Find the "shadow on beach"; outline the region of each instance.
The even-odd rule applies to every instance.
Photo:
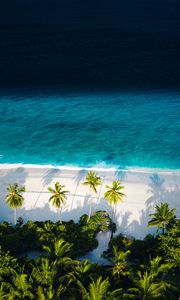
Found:
[[[157,230],[154,228],[147,228],[148,220],[149,222],[150,218],[149,214],[153,213],[156,205],[160,205],[161,202],[165,202],[168,203],[170,208],[176,208],[176,209],[175,213],[177,218],[180,218],[180,206],[179,202],[180,196],[180,183],[176,177],[177,176],[173,176],[172,184],[171,185],[167,187],[165,184],[166,182],[164,178],[160,175],[156,173],[152,174],[149,178],[150,182],[149,185],[149,189],[147,190],[147,194],[151,194],[151,196],[146,200],[145,205],[145,209],[141,210],[140,217],[139,221],[135,220],[132,221],[127,227],[128,228],[125,227],[126,223],[123,226],[124,230],[128,231],[126,232],[131,232],[132,234],[133,235],[137,237],[139,235],[141,239],[141,233],[143,229],[146,234],[150,233],[154,234]]]
[[[156,205],[162,202],[167,202],[171,208],[175,207],[177,217],[180,217],[180,207],[179,203],[180,195],[180,187],[179,176],[171,175],[170,183],[165,181],[168,179],[160,174],[156,173],[154,174],[146,175],[146,178],[138,174],[138,180],[142,179],[147,184],[147,188],[144,201],[137,204],[137,210],[136,208],[137,196],[128,202],[128,199],[124,199],[124,204],[117,206],[114,221],[117,226],[117,234],[120,233],[128,234],[137,238],[142,238],[149,233],[153,233],[157,230],[153,228],[147,228],[147,225],[150,218],[149,214],[153,212]],[[90,203],[92,207],[92,213],[99,210],[106,210],[111,217],[112,209],[108,202],[104,200],[102,192],[105,185],[109,177],[105,175],[103,178],[103,187],[98,187],[98,195],[89,196],[88,191],[85,193],[78,189],[84,180],[87,172],[86,170],[81,170],[75,174],[72,174],[72,182],[74,190],[69,196],[66,205],[62,207],[61,215],[62,221],[68,221],[72,219],[77,222],[82,214],[89,214]],[[44,190],[46,186],[52,182],[54,178],[60,178],[62,171],[55,168],[47,171],[41,181],[42,185],[42,191],[30,191],[25,193],[25,206],[17,211],[17,217],[22,216],[25,222],[30,219],[34,221],[51,220],[55,222],[58,220],[58,214],[57,209],[51,206],[48,201],[49,197],[49,192]],[[26,169],[22,167],[16,168],[18,169],[1,170],[0,191],[1,191],[0,214],[0,220],[3,221],[13,222],[13,210],[7,206],[4,200],[6,193],[6,188],[9,183],[17,183],[21,186],[24,186],[28,175]],[[131,183],[133,177],[126,172],[122,173],[116,173],[117,179],[124,179],[124,185]],[[126,207],[126,200],[129,206]],[[143,205],[143,210],[139,205]],[[136,211],[134,213],[133,206]]]
[[[13,210],[7,205],[5,201],[5,197],[7,194],[7,188],[9,184],[13,184],[16,183],[20,186],[25,186],[25,182],[27,177],[27,173],[24,167],[19,167],[15,169],[12,169],[0,170],[0,193],[1,197],[0,202],[0,221],[7,221],[11,223],[13,223]],[[21,216],[20,215],[19,210],[17,210],[17,217]]]

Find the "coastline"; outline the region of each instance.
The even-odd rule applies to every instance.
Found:
[[[95,166],[91,168],[83,168],[72,166],[33,165],[33,164],[0,164],[0,188],[1,194],[0,207],[0,221],[7,221],[12,222],[13,218],[13,213],[3,200],[6,194],[6,188],[9,183],[17,183],[26,187],[24,207],[18,210],[18,216],[22,216],[25,222],[29,219],[36,220],[48,220],[57,221],[58,217],[57,210],[48,203],[49,196],[48,187],[53,186],[54,182],[59,181],[64,184],[69,193],[68,199],[66,204],[62,209],[62,220],[67,221],[71,219],[77,221],[82,214],[89,212],[89,204],[92,202],[93,211],[102,210],[107,210],[111,215],[111,208],[108,203],[104,201],[103,196],[106,189],[106,185],[111,185],[112,180],[116,179],[122,182],[125,187],[124,192],[126,196],[123,203],[119,204],[116,209],[115,221],[117,225],[117,233],[123,233],[138,238],[142,238],[149,233],[155,233],[156,228],[146,228],[149,218],[149,213],[152,213],[155,205],[161,202],[167,202],[171,208],[175,207],[177,217],[180,217],[180,170],[175,169],[135,168],[123,169],[112,167]],[[98,194],[89,198],[88,189],[81,184],[84,180],[88,170],[95,170],[102,179],[102,184],[98,189]]]
[[[35,168],[40,169],[38,168],[47,169],[54,169],[74,171],[79,171],[84,170],[88,171],[105,172],[115,172],[119,171],[128,172],[143,173],[147,173],[152,174],[150,173],[157,172],[162,174],[173,173],[180,173],[180,169],[173,168],[169,168],[147,167],[131,166],[133,167],[127,166],[126,168],[115,166],[109,166],[104,164],[104,167],[100,164],[95,165],[91,167],[85,167],[73,165],[65,165],[41,164],[15,163],[0,163],[0,169],[10,169],[22,167],[30,169]]]

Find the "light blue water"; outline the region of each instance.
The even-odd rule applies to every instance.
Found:
[[[126,93],[119,92],[115,93],[73,93],[65,94],[59,92],[43,95],[36,93],[21,94],[1,92],[0,97],[0,163],[28,163],[62,165],[88,166],[103,165],[125,167],[137,167],[172,168],[176,169],[180,168],[180,92],[157,92],[151,93],[146,92],[140,93],[136,92]]]

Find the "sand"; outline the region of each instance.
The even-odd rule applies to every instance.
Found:
[[[176,216],[180,218],[180,170],[174,170],[142,169],[141,168],[124,170],[108,169],[94,169],[102,179],[102,184],[98,189],[98,194],[89,196],[89,189],[82,185],[88,169],[34,165],[30,165],[0,164],[0,221],[7,221],[13,223],[13,210],[8,207],[4,200],[6,193],[7,184],[16,183],[27,188],[24,194],[25,200],[22,208],[17,210],[17,217],[22,216],[25,222],[30,219],[34,221],[47,220],[58,221],[58,216],[57,209],[47,202],[50,196],[48,191],[48,187],[53,185],[57,181],[65,185],[69,193],[68,199],[66,204],[62,209],[61,214],[62,220],[67,221],[72,219],[78,221],[80,216],[85,213],[89,214],[90,202],[92,203],[92,211],[105,210],[111,214],[111,206],[103,200],[103,195],[106,190],[106,184],[111,185],[112,180],[116,179],[122,182],[125,187],[123,192],[127,195],[123,202],[116,207],[115,220],[117,226],[117,230],[116,234],[121,233],[138,238],[142,238],[149,233],[155,233],[156,228],[147,228],[150,213],[154,211],[155,205],[161,202],[167,202],[171,208],[176,207]]]

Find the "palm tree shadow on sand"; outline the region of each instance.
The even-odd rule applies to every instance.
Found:
[[[149,185],[149,189],[147,190],[147,194],[151,194],[151,195],[146,201],[145,205],[145,209],[142,209],[140,213],[139,221],[137,220],[133,220],[129,225],[128,232],[136,233],[136,237],[138,238],[142,238],[145,234],[152,233],[152,235],[155,231],[155,229],[153,228],[147,228],[148,222],[150,219],[149,214],[153,212],[155,207],[155,205],[157,205],[161,202],[163,198],[163,194],[164,194],[166,190],[165,185],[165,179],[161,178],[159,174],[155,173],[149,177],[150,181]]]
[[[41,195],[44,191],[45,187],[51,183],[55,176],[57,177],[58,175],[58,178],[61,172],[61,170],[57,169],[53,169],[55,168],[51,169],[47,170],[47,171],[43,177],[42,180],[42,188],[39,193],[34,204],[34,208],[36,206],[41,196]]]
[[[86,214],[88,215],[89,208],[89,204],[90,196],[88,195],[86,196],[82,196],[81,198],[83,199],[78,198],[76,201],[76,207],[69,208],[68,206],[64,207],[62,210],[62,216],[64,220],[68,220],[72,219],[78,221],[81,215]]]
[[[127,176],[126,167],[120,167],[116,170],[118,171],[115,171],[115,176],[117,179],[117,180],[121,182],[125,180]]]
[[[62,171],[59,169],[54,168],[47,170],[47,171],[43,177],[42,182],[44,187],[45,186],[46,186],[50,184],[54,178],[55,177],[61,178],[60,177]]]
[[[74,181],[76,188],[75,186],[74,196],[72,198],[71,205],[71,209],[72,209],[74,202],[78,189],[79,185],[83,182],[83,178],[84,180],[87,173],[88,172],[84,169],[81,170],[77,173],[79,174],[76,174],[73,181]]]
[[[58,221],[58,215],[56,211],[51,210],[49,203],[47,203],[42,207],[35,207],[28,210],[24,208],[21,209],[22,214],[24,217],[24,221],[27,222],[28,220],[37,221],[41,221],[50,220],[54,222]]]
[[[124,215],[122,211],[115,211],[115,220],[116,226],[117,226],[115,235],[121,233],[122,233],[128,236],[131,236],[130,231],[129,219],[132,214],[132,212],[128,212],[130,211],[124,213]],[[121,220],[121,221],[119,224],[117,220]]]
[[[143,235],[150,233],[154,234],[156,232],[156,228],[147,228],[148,221],[150,220],[149,214],[153,213],[156,205],[160,205],[161,202],[165,202],[168,203],[170,208],[176,208],[175,214],[177,218],[180,218],[180,207],[179,203],[180,195],[180,183],[178,177],[174,176],[172,178],[172,185],[168,186],[169,187],[165,186],[165,179],[160,176],[160,175],[156,173],[151,176],[150,177],[149,190],[148,188],[147,194],[151,193],[151,195],[146,201],[144,210],[141,210],[140,218],[139,221],[135,220],[133,220],[130,225],[129,223],[128,230],[130,232],[135,232],[137,237],[141,238],[142,232],[142,230],[144,230]]]
[[[154,206],[158,204],[163,200],[162,197],[166,190],[165,185],[164,187],[165,181],[166,180],[162,178],[156,173],[155,173],[151,176],[150,177],[150,182],[149,186],[150,188],[147,192],[147,193],[151,193],[153,195],[146,201],[146,205],[149,206]]]
[[[150,190],[149,191],[152,195],[148,200],[147,198],[146,204],[147,208],[154,208],[156,204],[157,205],[158,205],[162,202],[167,202],[170,206],[172,208],[176,208],[176,213],[180,215],[180,207],[179,203],[180,195],[180,185],[179,178],[174,175],[172,177],[172,182],[167,186],[165,186],[165,180],[162,178],[157,174],[153,174],[150,178],[151,182],[149,186],[150,186]]]
[[[152,234],[156,231],[155,230],[154,228],[147,228],[149,217],[149,213],[147,209],[143,210],[141,210],[140,215],[139,222],[138,220],[134,220],[128,225],[127,230],[128,233],[132,235],[130,236],[134,236],[137,238],[135,239],[140,239],[144,238],[144,236],[148,234]]]
[[[50,204],[46,201],[43,206],[39,207],[32,207],[32,208],[28,210],[24,208],[21,209],[21,213],[24,217],[24,221],[32,220],[35,221],[50,220],[54,222],[58,221],[58,215],[56,211],[56,209],[52,208]],[[79,219],[83,214],[87,214],[88,216],[89,209],[89,205],[90,197],[88,196],[83,197],[82,195],[83,199],[77,199],[75,208],[69,209],[69,206],[67,205],[62,206],[61,217],[62,217],[62,221],[67,221],[74,220],[75,222],[79,221]],[[103,210],[109,210],[109,214],[110,212],[110,208],[107,203],[102,202],[104,201],[101,197],[101,200],[97,204],[94,198],[95,204],[93,207],[92,213],[99,210],[102,210],[102,205],[105,204],[105,208],[104,206]]]
[[[161,202],[167,202],[171,208],[176,207],[175,215],[179,218],[180,216],[180,207],[179,203],[180,195],[180,184],[178,176],[173,175],[171,179],[171,184],[167,187],[165,184],[165,180],[158,174],[154,174],[149,177],[149,188],[146,194],[150,196],[146,201],[145,209],[141,210],[139,219],[130,221],[130,219],[132,212],[128,211],[123,215],[121,211],[116,213],[121,215],[114,220],[120,219],[121,220],[120,224],[117,224],[117,232],[128,232],[132,235],[141,238],[144,234],[157,231],[156,229],[146,228],[149,219],[149,213],[153,213],[155,205]],[[24,186],[26,181],[27,173],[23,167],[21,167],[14,170],[12,169],[0,172],[1,178],[0,185],[1,197],[0,220],[5,220],[13,223],[13,212],[6,204],[4,200],[6,193],[6,188],[8,184],[17,182],[19,186]],[[41,220],[50,219],[54,221],[58,221],[58,216],[55,210],[52,209],[47,201],[43,203],[43,207],[36,207],[28,209],[23,208],[18,211],[18,216],[22,216],[26,222],[28,219]],[[72,194],[71,199],[77,196],[76,206],[70,209],[71,203],[69,206],[62,209],[62,220],[67,221],[72,219],[78,221],[80,216],[85,213],[88,214],[89,208],[89,198],[88,196]],[[111,215],[111,208],[108,203],[104,201],[103,196],[94,197],[92,213],[98,210],[106,210]],[[80,184],[86,173],[85,171],[80,173],[77,179],[77,185]],[[51,173],[49,180],[54,174]],[[43,192],[41,196],[43,198]],[[46,181],[47,185],[48,181]],[[25,198],[26,200],[26,193]]]

